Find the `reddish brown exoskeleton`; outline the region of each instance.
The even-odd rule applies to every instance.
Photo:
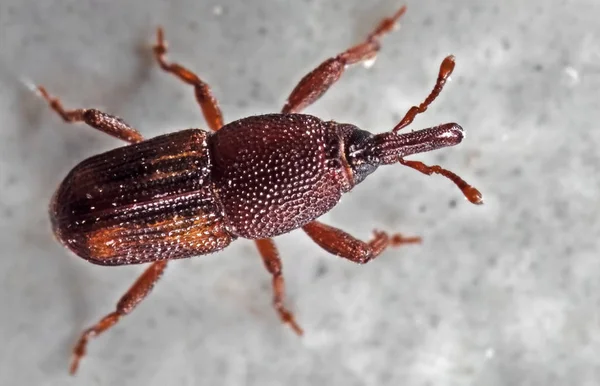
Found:
[[[239,237],[254,240],[267,269],[273,277],[274,305],[281,319],[299,334],[303,333],[292,314],[283,306],[284,286],[281,262],[272,237],[301,228],[320,246],[331,253],[361,264],[372,260],[389,246],[420,242],[419,238],[376,231],[372,241],[363,242],[338,229],[314,220],[335,206],[342,194],[350,190],[381,165],[400,163],[427,174],[438,173],[452,180],[472,203],[482,204],[481,194],[455,174],[442,168],[404,159],[408,155],[460,144],[464,134],[459,124],[451,123],[400,135],[395,132],[405,127],[437,97],[455,67],[452,55],[443,60],[435,87],[422,104],[412,107],[398,125],[389,132],[375,135],[351,125],[322,120],[299,112],[314,102],[334,84],[349,65],[374,59],[380,47],[379,38],[390,31],[406,10],[404,6],[391,17],[384,19],[365,41],[324,62],[300,81],[289,97],[281,113],[249,117],[224,125],[221,112],[209,86],[186,68],[166,60],[166,45],[159,27],[154,53],[161,68],[194,87],[195,95],[210,128],[214,133],[198,129],[185,130],[145,140],[139,132],[118,118],[93,109],[65,110],[58,99],[51,97],[43,87],[37,88],[53,109],[67,122],[82,122],[131,144],[90,158],[75,167],[60,185],[51,202],[50,215],[56,237],[75,254],[95,264],[108,265],[152,263],[120,300],[115,310],[83,333],[75,347],[71,373],[76,371],[89,339],[109,329],[123,316],[131,312],[148,294],[171,260],[219,251]]]

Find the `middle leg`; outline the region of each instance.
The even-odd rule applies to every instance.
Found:
[[[298,335],[302,335],[304,330],[297,324],[293,315],[283,304],[285,290],[285,286],[282,271],[282,264],[276,247],[272,239],[260,239],[255,241],[260,254],[267,269],[272,276],[273,277],[272,282],[274,294],[273,300],[273,304],[283,323],[287,323]]]
[[[374,60],[376,55],[380,48],[380,44],[379,39],[384,35],[392,30],[398,20],[407,11],[404,5],[391,17],[383,19],[365,41],[324,62],[304,77],[293,90],[281,112],[284,113],[298,113],[321,97],[341,76],[347,66],[357,63],[362,62],[366,63],[371,60]]]
[[[204,82],[196,75],[192,72],[184,67],[176,63],[170,63],[166,61],[167,46],[162,28],[157,28],[157,42],[153,49],[156,59],[163,70],[173,74],[186,83],[192,85],[194,88],[196,99],[210,128],[214,131],[219,130],[223,125],[223,119],[221,110],[216,99],[213,95],[210,86]]]

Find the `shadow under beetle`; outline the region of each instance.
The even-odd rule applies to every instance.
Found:
[[[340,77],[347,66],[373,60],[380,48],[379,38],[391,30],[407,8],[402,7],[392,17],[383,19],[365,41],[325,61],[301,80],[291,93],[281,113],[249,117],[224,125],[221,112],[209,86],[188,69],[165,58],[167,50],[162,29],[158,29],[154,54],[160,67],[194,88],[196,98],[212,133],[201,129],[189,129],[145,140],[139,132],[118,118],[94,109],[67,110],[40,85],[38,92],[66,122],[81,122],[131,144],[87,159],[76,166],[61,183],[51,202],[50,215],[54,233],[59,241],[80,257],[99,265],[152,263],[119,301],[115,310],[83,333],[74,349],[70,371],[75,374],[89,339],[111,328],[123,316],[131,312],[148,294],[171,260],[219,251],[239,237],[254,240],[266,267],[273,277],[274,306],[281,319],[298,334],[303,334],[293,315],[283,304],[284,286],[281,261],[271,237],[301,228],[321,247],[331,253],[361,264],[372,260],[388,247],[421,241],[417,238],[376,231],[371,241],[363,242],[338,229],[314,220],[335,206],[343,193],[347,192],[382,165],[400,163],[426,174],[438,173],[452,180],[471,203],[482,204],[482,194],[455,174],[442,168],[404,159],[408,155],[425,152],[460,143],[464,135],[463,129],[454,122],[400,135],[396,133],[411,123],[417,114],[423,113],[441,91],[454,68],[454,56],[444,58],[434,88],[422,104],[411,107],[402,120],[389,132],[374,135],[349,124],[323,121],[313,116],[298,113],[322,96]]]

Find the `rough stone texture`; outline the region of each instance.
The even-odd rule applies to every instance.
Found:
[[[299,78],[324,59],[364,37],[379,19],[400,5],[393,1],[366,2],[357,0],[241,2],[233,0],[41,1],[3,0],[0,4],[0,206],[0,385],[479,385],[598,385],[600,381],[600,223],[598,217],[600,118],[600,4],[597,0],[411,1],[401,30],[386,38],[383,50],[373,69],[353,68],[323,99],[306,111],[323,118],[351,122],[377,133],[391,128],[412,104],[419,103],[432,86],[441,59],[450,52],[458,58],[453,81],[427,113],[416,120],[413,129],[456,120],[469,134],[461,146],[412,158],[445,165],[481,189],[487,203],[481,207],[470,205],[448,181],[398,166],[381,168],[322,219],[366,240],[374,227],[421,235],[425,244],[390,251],[364,267],[325,254],[300,231],[278,238],[287,282],[288,303],[307,332],[302,340],[281,324],[271,306],[270,280],[251,242],[237,241],[220,254],[174,262],[152,295],[130,316],[103,337],[93,341],[76,380],[67,375],[69,352],[80,331],[110,311],[142,267],[96,267],[72,256],[52,238],[46,205],[61,178],[80,160],[121,143],[84,126],[65,126],[26,86],[29,82],[42,83],[72,107],[96,107],[121,116],[148,136],[204,124],[190,88],[158,70],[149,52],[156,24],[163,24],[170,44],[170,57],[193,68],[212,86],[228,121],[249,115],[277,111]]]

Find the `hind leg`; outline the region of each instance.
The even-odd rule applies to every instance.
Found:
[[[135,143],[143,140],[142,135],[135,129],[131,127],[121,119],[115,116],[110,115],[95,109],[81,109],[65,110],[59,99],[50,95],[43,86],[38,86],[38,92],[48,103],[52,110],[56,112],[65,122],[73,123],[78,122],[83,122],[92,127],[100,131],[117,138],[130,143]]]
[[[302,335],[303,331],[296,322],[292,313],[283,306],[285,288],[284,279],[282,273],[282,266],[280,258],[275,245],[272,239],[260,239],[255,241],[260,254],[267,269],[272,276],[272,282],[274,295],[273,300],[273,305],[277,312],[282,322],[290,325],[290,326],[298,335]]]
[[[90,338],[96,337],[112,327],[124,316],[130,313],[151,291],[156,282],[160,279],[167,265],[167,261],[158,261],[151,264],[118,302],[115,311],[105,316],[97,323],[83,332],[81,336],[73,350],[73,357],[69,373],[73,374],[77,371],[80,361],[85,355],[88,342]]]

